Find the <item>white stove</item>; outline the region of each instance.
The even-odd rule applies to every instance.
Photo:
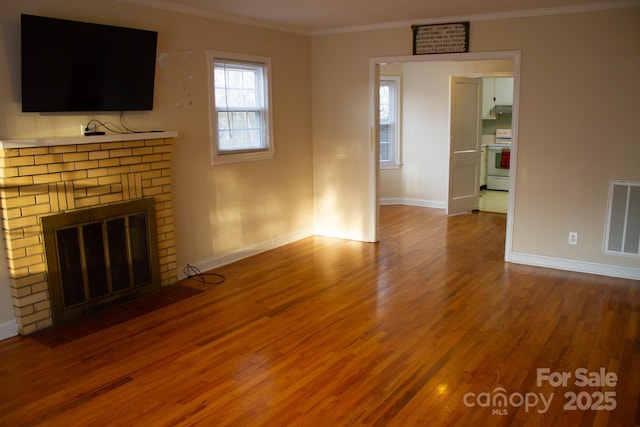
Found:
[[[487,154],[487,189],[492,190],[499,190],[508,191],[509,187],[510,163],[510,147],[512,139],[512,134],[511,129],[497,129],[495,144],[489,144]]]
[[[496,129],[496,136],[495,140],[497,144],[511,144],[512,138],[512,129]]]

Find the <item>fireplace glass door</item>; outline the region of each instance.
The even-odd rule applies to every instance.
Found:
[[[54,322],[60,323],[115,303],[147,293],[159,287],[157,260],[157,249],[153,198],[137,201],[66,213],[43,218],[43,227],[54,318]]]

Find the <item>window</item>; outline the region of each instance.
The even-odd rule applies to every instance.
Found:
[[[380,137],[379,141],[380,149],[380,164],[381,168],[399,168],[400,158],[400,77],[380,77]]]
[[[212,143],[212,158],[214,164],[219,164],[272,158],[274,153],[270,109],[270,58],[211,51],[208,53],[209,71],[211,139]]]

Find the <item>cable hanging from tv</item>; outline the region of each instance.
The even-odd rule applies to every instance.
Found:
[[[119,120],[120,124],[119,126],[115,124],[108,122],[103,122],[99,120],[95,119],[91,119],[85,126],[84,131],[84,135],[87,136],[105,135],[105,132],[101,131],[97,131],[98,127],[103,128],[112,133],[119,134],[144,133],[155,132],[160,132],[156,130],[135,130],[131,128],[125,123],[124,118],[124,111],[121,111]],[[95,130],[93,131],[90,130],[92,124],[96,124]]]

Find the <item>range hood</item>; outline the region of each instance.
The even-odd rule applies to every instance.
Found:
[[[512,105],[496,105],[492,108],[491,113],[494,115],[508,114],[512,114]]]

